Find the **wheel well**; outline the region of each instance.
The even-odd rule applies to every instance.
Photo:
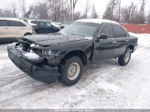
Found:
[[[134,45],[131,45],[127,47],[130,48],[132,51],[133,53],[134,49]]]
[[[33,34],[31,33],[25,33],[24,36]]]
[[[62,60],[61,59],[60,66],[65,63],[66,60],[74,56],[76,56],[80,57],[82,62],[83,62],[83,65],[86,65],[87,63],[87,57],[84,52],[79,50],[74,50],[76,51],[72,51],[66,54]]]

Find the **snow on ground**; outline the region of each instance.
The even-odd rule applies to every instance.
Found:
[[[8,58],[6,49],[6,45],[1,45],[0,48],[0,109],[28,109],[26,108],[35,109],[39,109],[43,108],[48,109],[93,109],[108,108],[125,109],[123,108],[129,109],[150,108],[150,72],[149,68],[150,60],[150,34],[132,34],[139,37],[139,48],[132,56],[131,62],[126,67],[122,67],[118,65],[116,59],[106,60],[94,65],[90,65],[84,69],[84,73],[80,81],[75,85],[71,87],[67,87],[58,82],[58,81],[52,84],[48,85],[37,81],[31,78],[19,70]]]

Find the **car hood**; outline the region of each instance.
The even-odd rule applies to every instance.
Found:
[[[79,36],[75,35],[77,36],[71,35],[71,36],[59,34],[58,33],[56,34],[39,35],[36,35],[24,36],[23,39],[26,39],[36,44],[43,46],[48,46],[56,44],[58,44],[56,45],[68,42],[82,41],[87,40],[92,40],[93,37],[89,37]]]

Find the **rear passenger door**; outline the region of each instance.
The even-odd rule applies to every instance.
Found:
[[[26,25],[18,21],[9,21],[10,30],[10,34],[14,37],[20,37],[24,36],[25,31],[26,29]]]
[[[2,38],[7,37],[11,37],[10,33],[9,24],[8,26],[8,21],[4,20],[0,20],[0,37]]]
[[[119,25],[113,24],[112,26],[114,34],[114,39],[116,43],[117,47],[116,54],[117,56],[122,55],[125,51],[127,47],[129,44],[129,38],[126,32],[123,28],[123,27]]]

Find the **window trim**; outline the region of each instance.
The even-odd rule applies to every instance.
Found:
[[[27,27],[27,25],[19,21],[12,20],[8,20],[8,23],[9,27],[23,27]],[[19,25],[15,26],[12,26],[11,23],[12,22],[17,22],[21,24],[23,25],[21,26],[17,26]]]
[[[119,29],[123,31],[122,34],[123,32],[127,35],[125,36],[118,36],[120,37],[116,36],[115,37],[115,32],[114,28],[113,28],[114,38],[116,38],[125,37],[123,38],[128,37],[127,33],[121,25],[118,25],[114,24],[113,23],[112,27],[114,26],[113,25],[118,27],[121,28]]]
[[[102,23],[102,25],[98,33],[98,35],[100,35],[102,30],[105,25],[110,25],[112,29],[112,37],[109,38],[114,38],[114,34],[112,24],[110,23]]]
[[[9,25],[8,20],[0,20],[1,21],[6,21],[7,25],[8,26],[0,26],[1,27],[9,27]]]

